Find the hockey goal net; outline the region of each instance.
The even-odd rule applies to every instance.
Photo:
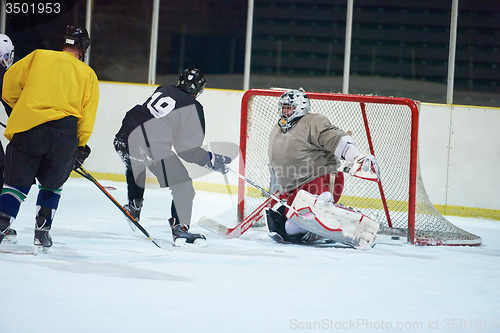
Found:
[[[420,174],[418,159],[418,120],[420,103],[410,99],[387,97],[306,92],[311,100],[311,113],[321,113],[328,117],[332,124],[346,131],[351,131],[355,141],[360,150],[370,152],[378,159],[382,179],[378,183],[364,180],[346,175],[344,190],[338,204],[353,208],[372,218],[380,224],[380,233],[397,237],[406,237],[409,243],[419,245],[480,245],[482,241],[480,237],[458,228],[443,217],[435,208],[426,193]],[[278,89],[250,89],[244,95],[242,101],[240,143],[241,154],[240,173],[256,184],[267,189],[270,181],[268,151],[268,141],[271,130],[279,119],[278,106],[279,97],[286,90]],[[239,205],[238,209],[239,219],[243,220],[267,199],[261,192],[240,179],[238,186]]]

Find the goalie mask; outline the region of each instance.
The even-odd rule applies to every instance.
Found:
[[[90,52],[90,43],[91,43],[89,35],[85,28],[75,27],[71,25],[68,25],[65,30],[62,41],[62,46],[68,46],[73,47],[80,50],[80,55],[79,59],[83,62],[87,59]]]
[[[177,86],[177,88],[186,92],[192,95],[196,98],[203,92],[206,84],[206,79],[205,81],[204,75],[199,69],[193,68],[186,69],[180,74]]]
[[[304,91],[300,90],[290,90],[280,96],[279,105],[279,109],[281,116],[279,122],[279,126],[282,128],[283,132],[287,132],[289,130],[294,127],[298,120],[310,112],[310,102],[309,98]]]
[[[0,35],[0,61],[1,65],[5,67],[5,69],[8,69],[12,64],[14,60],[14,46],[11,40],[7,35],[1,34]]]

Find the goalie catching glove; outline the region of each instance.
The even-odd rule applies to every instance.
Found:
[[[211,169],[220,173],[225,174],[229,171],[228,167],[226,165],[231,163],[231,161],[232,161],[230,157],[210,152],[207,153],[209,154],[204,160],[201,165],[206,166]]]
[[[350,163],[344,168],[343,172],[348,172],[351,176],[363,179],[377,182],[380,178],[380,172],[378,162],[376,158],[372,154],[364,153],[355,158],[355,161]]]
[[[75,151],[76,162],[75,160],[74,170],[77,170],[84,162],[89,155],[90,155],[91,151],[90,147],[87,145],[83,146],[78,146],[78,148],[76,152]]]
[[[378,181],[380,178],[380,173],[377,159],[372,155],[368,153],[362,153],[357,147],[350,134],[342,137],[341,138],[334,152],[335,156],[342,160],[344,160],[349,163],[343,167],[339,168],[339,171],[343,171],[350,174],[352,176],[373,181]]]

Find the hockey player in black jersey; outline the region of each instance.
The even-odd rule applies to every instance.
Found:
[[[205,134],[205,121],[203,107],[196,99],[203,91],[206,83],[203,73],[194,67],[183,71],[180,75],[177,86],[160,85],[155,91],[142,105],[137,105],[127,112],[122,122],[122,126],[115,137],[114,143],[115,149],[125,164],[125,173],[127,184],[128,202],[124,207],[135,219],[139,220],[144,198],[147,168],[154,174],[162,188],[168,187],[172,190],[171,217],[169,221],[176,245],[203,243],[205,239],[204,235],[189,233],[193,202],[195,194],[191,177],[179,158],[187,162],[210,168],[221,173],[227,173],[226,165],[232,161],[230,157],[212,153],[201,148]]]

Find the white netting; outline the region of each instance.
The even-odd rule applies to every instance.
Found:
[[[371,102],[360,103],[354,95],[307,93],[311,100],[311,112],[324,114],[329,118],[332,124],[346,131],[350,131],[360,150],[369,152],[370,148],[365,123],[367,123],[373,146],[373,151],[380,165],[381,181],[392,225],[391,229],[384,209],[378,184],[346,175],[344,191],[339,203],[356,209],[375,219],[381,226],[381,233],[392,234],[405,237],[408,233],[408,215],[410,184],[410,163],[412,134],[412,121],[418,122],[418,116],[412,118],[412,110],[408,105],[402,104],[400,99],[370,97]],[[273,92],[274,96],[261,95],[270,91],[259,90],[255,91],[250,90],[247,107],[242,106],[242,120],[247,122],[246,135],[242,133],[242,137],[246,139],[246,144],[242,141],[241,148],[246,162],[244,172],[246,177],[263,188],[268,188],[269,182],[268,156],[267,154],[269,134],[279,118],[278,111],[278,97],[283,92]],[[416,163],[415,236],[414,243],[424,245],[479,245],[482,239],[457,227],[444,218],[435,208],[428,198],[419,171]],[[261,192],[245,183],[244,212],[243,217],[247,216],[265,200]],[[363,118],[363,107],[367,116]]]

